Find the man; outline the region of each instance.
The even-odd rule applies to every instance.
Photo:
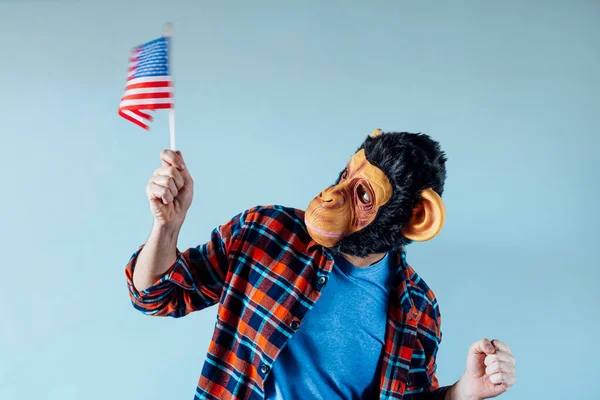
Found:
[[[446,158],[438,143],[425,134],[385,133],[377,130],[366,139],[334,183],[312,200],[306,211],[280,206],[260,206],[244,211],[213,231],[209,242],[181,253],[177,248],[177,238],[193,196],[193,181],[179,152],[162,151],[162,167],[156,170],[146,187],[155,224],[147,241],[132,257],[125,270],[133,306],[149,315],[180,317],[219,303],[215,329],[194,398],[202,399],[478,399],[496,397],[515,383],[515,361],[508,346],[500,341],[479,340],[469,348],[466,371],[455,385],[440,388],[436,375],[436,357],[441,338],[441,319],[434,293],[406,262],[405,246],[413,241],[427,241],[436,236],[444,224],[445,210],[441,197],[446,174]]]

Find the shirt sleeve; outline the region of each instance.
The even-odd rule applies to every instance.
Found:
[[[447,392],[450,387],[440,387],[431,391],[412,394],[403,397],[408,400],[444,400]]]
[[[133,283],[133,274],[138,257],[143,245],[132,255],[125,269],[125,273],[130,297],[134,308],[145,314],[156,316],[182,317],[194,311],[198,311],[213,305],[219,301],[227,276],[229,268],[231,251],[243,227],[243,213],[239,213],[225,224],[214,229],[208,242],[202,245],[180,252],[178,248],[176,252],[177,257],[175,262],[163,275],[147,289],[138,292]]]

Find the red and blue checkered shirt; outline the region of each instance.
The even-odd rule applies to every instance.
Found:
[[[133,254],[125,270],[130,296],[134,307],[146,315],[180,317],[218,303],[217,321],[195,394],[195,399],[264,399],[264,382],[281,350],[302,325],[302,320],[318,300],[332,270],[334,259],[330,251],[312,240],[306,229],[303,211],[280,206],[259,206],[239,214],[214,230],[208,243],[177,253],[177,260],[161,278],[146,290],[136,291],[132,279],[137,257],[143,246]],[[448,388],[440,388],[436,376],[436,356],[441,339],[439,308],[432,291],[407,263],[404,250],[394,254],[396,262],[395,284],[390,292],[384,350],[381,368],[379,399],[443,399]]]

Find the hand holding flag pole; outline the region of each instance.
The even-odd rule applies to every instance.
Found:
[[[170,150],[175,151],[174,91],[171,61],[172,23],[166,23],[161,37],[134,48],[130,57],[126,89],[119,106],[119,115],[145,129],[149,131],[149,125],[153,118],[150,113],[158,109],[169,109]]]

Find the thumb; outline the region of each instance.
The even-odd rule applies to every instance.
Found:
[[[476,342],[471,345],[469,350],[469,354],[493,354],[497,351],[496,350],[492,343],[486,338]]]

